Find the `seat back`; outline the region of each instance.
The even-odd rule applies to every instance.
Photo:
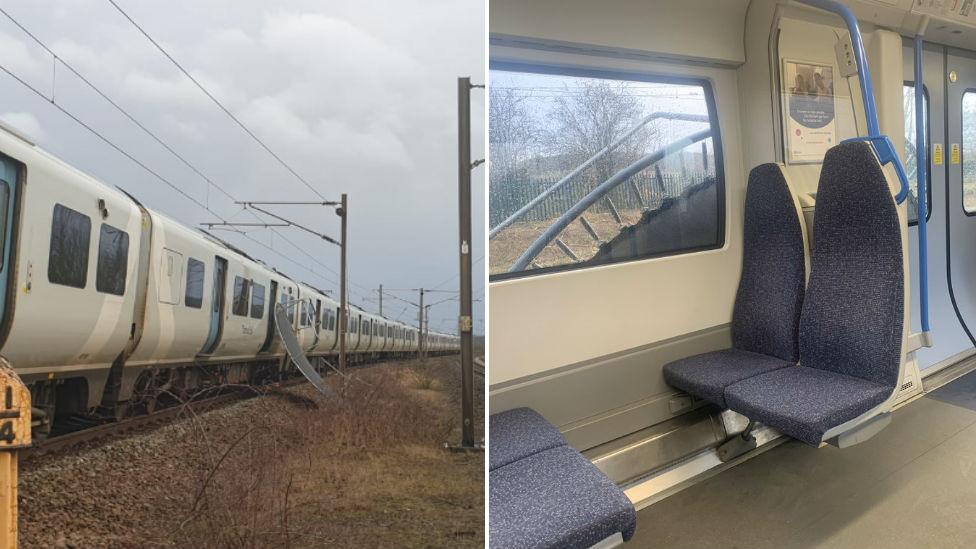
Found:
[[[804,298],[806,267],[804,230],[801,224],[801,211],[779,165],[769,163],[757,166],[750,173],[745,202],[743,267],[735,301],[731,326],[733,346],[738,349],[767,355],[794,362],[798,359],[798,329],[801,306]]]
[[[868,144],[861,142],[848,142],[835,146],[827,152],[822,167],[817,194],[810,275],[800,320],[800,365],[854,376],[894,388],[899,381],[904,318],[904,268],[902,235],[898,211],[887,180],[876,157]]]

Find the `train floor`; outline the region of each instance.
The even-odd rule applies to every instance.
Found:
[[[976,538],[976,372],[971,372],[895,411],[890,425],[871,440],[843,450],[828,446],[819,449],[791,440],[638,512],[638,530],[629,547],[734,548],[867,548],[974,547]]]

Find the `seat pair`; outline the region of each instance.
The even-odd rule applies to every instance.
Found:
[[[904,274],[902,232],[896,205],[877,157],[866,142],[847,142],[831,148],[825,156],[818,187],[809,280],[804,289],[804,241],[799,211],[779,165],[761,164],[750,173],[745,206],[743,268],[731,321],[733,348],[691,357],[665,365],[664,378],[671,385],[815,446],[837,435],[844,426],[888,400],[895,392],[900,373],[904,314]]]

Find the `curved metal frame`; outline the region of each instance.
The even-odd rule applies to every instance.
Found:
[[[670,155],[680,151],[690,145],[704,140],[712,136],[712,128],[710,127],[678,140],[639,159],[618,172],[595,188],[571,208],[564,213],[531,244],[508,270],[510,273],[524,270],[539,253],[547,246],[571,223],[593,204],[619,185],[640,171]]]
[[[624,141],[653,120],[660,119],[676,120],[694,122],[710,123],[709,115],[702,115],[657,111],[647,116],[626,133],[596,153],[556,183],[544,191],[489,231],[489,240],[495,237],[499,232],[507,227],[547,197],[571,181],[583,171],[605,155],[611,152]]]

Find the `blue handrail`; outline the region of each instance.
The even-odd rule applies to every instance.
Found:
[[[927,170],[928,166],[925,124],[923,74],[923,40],[921,36],[914,36],[914,90],[916,137],[916,154],[918,201],[919,267],[921,322],[922,332],[930,332],[929,323],[927,241]]]
[[[908,178],[901,160],[888,136],[881,134],[879,125],[871,75],[857,19],[851,9],[843,4],[834,0],[796,0],[800,3],[834,13],[843,18],[849,30],[859,77],[862,97],[868,129],[868,135],[845,140],[845,142],[856,141],[867,141],[872,145],[881,164],[893,163],[897,175],[901,183],[901,188],[895,198],[899,205],[907,199],[909,192]]]

